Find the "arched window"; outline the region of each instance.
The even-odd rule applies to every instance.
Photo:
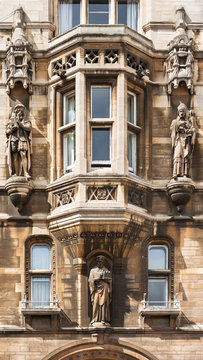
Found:
[[[34,238],[29,239],[26,243],[26,284],[25,303],[26,307],[36,308],[47,307],[52,307],[55,303],[56,298],[55,283],[55,248],[51,239],[45,236]]]
[[[38,245],[33,245],[30,250],[31,252],[31,267],[30,271],[31,281],[31,299],[32,307],[50,306],[51,290],[51,277],[52,273],[51,264],[51,250],[49,245],[43,244]]]
[[[166,307],[168,303],[168,293],[169,277],[170,271],[168,268],[168,248],[166,245],[159,244],[155,245],[150,245],[148,249],[148,300],[149,306],[162,306]]]
[[[155,308],[162,307],[169,308],[173,307],[174,297],[174,247],[173,243],[170,239],[154,237],[154,238],[149,239],[143,244],[144,260],[144,274],[145,278],[144,283],[144,297],[143,304],[145,308]]]

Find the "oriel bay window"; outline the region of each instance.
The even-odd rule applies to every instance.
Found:
[[[152,307],[168,307],[169,291],[169,279],[170,273],[168,257],[168,246],[160,244],[156,244],[154,245],[150,245],[148,249],[148,305]]]
[[[91,24],[109,24],[109,1],[107,0],[89,0],[88,3],[88,23]]]
[[[51,247],[47,244],[35,244],[30,249],[30,270],[29,272],[31,281],[31,307],[50,307],[51,301],[51,279],[52,275],[51,252]]]
[[[120,24],[124,24],[137,31],[138,25],[138,2],[135,0],[118,0],[117,5],[117,23]]]
[[[60,0],[59,3],[59,32],[60,34],[80,24],[80,0]]]

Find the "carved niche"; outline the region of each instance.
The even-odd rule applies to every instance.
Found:
[[[32,63],[31,46],[27,39],[24,31],[25,27],[25,23],[23,21],[24,16],[24,12],[21,7],[16,9],[14,13],[13,30],[13,34],[11,40],[9,40],[7,45],[6,66],[6,75],[7,79],[6,81],[7,87],[6,91],[9,95],[10,89],[14,88],[16,83],[22,83],[24,89],[28,89],[29,94],[32,94]]]
[[[193,50],[194,44],[193,39],[189,38],[186,32],[187,28],[186,16],[185,11],[183,7],[179,7],[176,11],[176,21],[175,25],[176,33],[174,39],[169,42],[168,46],[169,50],[169,54],[166,61],[167,72],[168,80],[168,93],[171,94],[172,92],[172,86],[174,89],[178,88],[180,83],[183,82],[185,83],[191,94],[193,94],[193,89],[194,67],[194,61]]]

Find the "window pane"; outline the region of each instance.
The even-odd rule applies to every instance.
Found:
[[[149,306],[167,306],[166,300],[167,301],[168,299],[168,282],[166,278],[149,278],[148,281],[148,296]]]
[[[110,161],[110,129],[92,129],[92,161]]]
[[[64,170],[65,172],[68,168],[69,167],[73,166],[75,161],[75,131],[74,131],[67,134],[65,134],[63,138],[64,144],[63,143],[64,149]]]
[[[89,0],[88,13],[88,20],[89,24],[108,24],[109,22],[109,2],[106,0],[101,0],[97,1],[93,0]]]
[[[136,136],[133,134],[128,132],[128,163],[129,169],[136,173]]]
[[[42,277],[33,277],[32,279],[31,294],[32,307],[50,306],[50,278]]]
[[[49,246],[45,245],[36,245],[31,248],[31,269],[34,270],[46,270],[51,268],[50,258],[51,250]]]
[[[163,246],[151,246],[150,248],[149,246],[148,259],[148,268],[153,270],[163,270],[168,269],[168,251],[167,247]]]
[[[133,123],[131,124],[136,124],[136,96],[129,94],[128,95],[128,122]]]
[[[75,122],[75,96],[73,95],[71,96],[64,96],[64,121],[63,123],[64,125],[69,124]]]
[[[137,30],[138,14],[138,6],[137,2],[129,0],[120,0],[118,1],[117,12],[117,20],[118,24],[124,24],[130,27],[135,30]]]
[[[92,87],[92,96],[91,100],[92,112],[91,117],[94,118],[110,118],[110,87],[102,87],[100,88]]]
[[[61,0],[59,3],[59,33],[62,33],[72,28],[80,23],[80,1],[78,0]]]

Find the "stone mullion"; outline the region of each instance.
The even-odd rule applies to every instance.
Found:
[[[86,149],[86,81],[85,76],[83,73],[79,72],[76,75],[76,86],[75,90],[76,104],[76,153],[75,172],[81,174],[81,173],[85,174],[87,172]]]
[[[124,72],[123,72],[118,75],[117,82],[117,118],[115,126],[116,130],[114,135],[117,139],[112,139],[112,145],[116,142],[116,169],[113,169],[119,174],[124,174],[128,172],[127,159],[127,81],[126,76]]]

